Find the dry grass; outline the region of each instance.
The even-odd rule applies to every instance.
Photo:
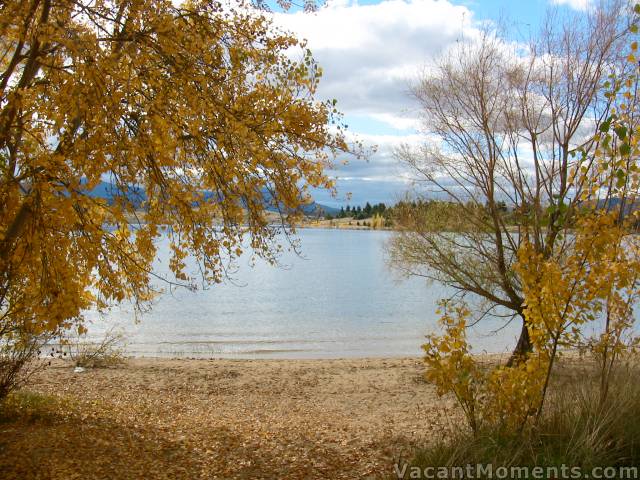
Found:
[[[87,368],[106,368],[118,366],[124,363],[126,358],[125,354],[124,335],[112,329],[106,332],[104,336],[97,342],[88,341],[85,335],[66,338],[63,347],[63,351],[75,366]]]
[[[584,473],[595,467],[630,467],[640,465],[640,369],[637,364],[623,365],[613,379],[609,398],[604,406],[600,406],[597,376],[592,363],[576,357],[564,362],[558,370],[547,403],[547,407],[538,426],[520,432],[504,432],[488,429],[481,432],[475,437],[462,425],[457,434],[438,439],[417,450],[409,461],[410,465],[419,467],[423,471],[427,467],[459,466],[479,464],[508,467],[540,466],[559,467],[566,465],[583,468]],[[406,463],[400,460],[399,465]]]

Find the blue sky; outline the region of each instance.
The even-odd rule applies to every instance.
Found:
[[[336,98],[350,132],[367,145],[377,145],[377,152],[366,161],[352,160],[346,165],[328,173],[337,179],[338,196],[334,198],[324,191],[313,192],[316,201],[333,206],[382,202],[393,203],[411,189],[410,175],[393,157],[394,148],[404,143],[417,144],[421,141],[419,111],[409,94],[410,86],[437,56],[461,39],[472,37],[485,22],[502,23],[510,41],[522,41],[538,29],[548,8],[584,10],[592,0],[328,0],[315,14],[307,14],[292,10],[286,13],[274,13],[275,23],[305,39],[324,72],[318,94],[321,100]]]

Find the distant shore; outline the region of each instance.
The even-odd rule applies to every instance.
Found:
[[[338,229],[355,230],[393,230],[392,227],[377,226],[376,229],[372,226],[374,222],[372,218],[367,218],[360,220],[350,218],[322,219],[306,218],[295,226],[298,228]],[[139,211],[134,214],[127,214],[126,217],[128,223],[133,225],[146,223],[145,218],[145,212]],[[280,217],[276,213],[271,213],[267,215],[268,220],[277,223],[281,221]]]
[[[343,230],[383,230],[390,231],[395,230],[391,227],[372,227],[373,219],[369,218],[361,220],[356,220],[348,218],[327,220],[326,219],[318,220],[307,219],[298,226],[298,228],[336,229]]]

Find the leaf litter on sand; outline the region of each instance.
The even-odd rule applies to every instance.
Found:
[[[423,369],[421,359],[285,360],[185,360],[135,359],[118,368],[93,370],[78,375],[65,365],[55,364],[37,378],[31,389],[45,398],[66,399],[54,411],[50,423],[28,420],[19,412],[3,424],[0,445],[0,470],[3,479],[132,478],[182,478],[186,479],[237,478],[333,478],[337,479],[376,478],[393,473],[393,463],[413,446],[441,432],[445,426],[438,411],[447,401],[438,400],[432,386],[413,380]]]

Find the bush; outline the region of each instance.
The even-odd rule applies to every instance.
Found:
[[[425,467],[448,467],[481,464],[491,464],[495,467],[530,467],[539,466],[560,468],[563,464],[581,468],[585,471],[597,466],[626,467],[640,465],[640,370],[635,366],[617,376],[612,381],[610,398],[606,404],[601,404],[597,381],[590,380],[588,375],[578,375],[554,388],[550,395],[547,409],[536,426],[519,432],[487,427],[473,435],[469,430],[460,429],[458,434],[417,451],[409,464],[424,471]],[[409,478],[410,468],[405,469],[405,478]]]
[[[102,339],[98,342],[92,342],[87,340],[86,333],[73,338],[66,338],[63,342],[63,352],[66,354],[76,367],[93,368],[106,368],[116,366],[125,362],[124,341],[124,335],[111,329],[105,333]]]
[[[35,336],[13,332],[13,334],[3,336],[0,340],[0,401],[6,397],[9,393],[25,384],[32,375],[43,368],[48,363],[39,357],[43,347],[47,342],[49,338],[41,336]]]

